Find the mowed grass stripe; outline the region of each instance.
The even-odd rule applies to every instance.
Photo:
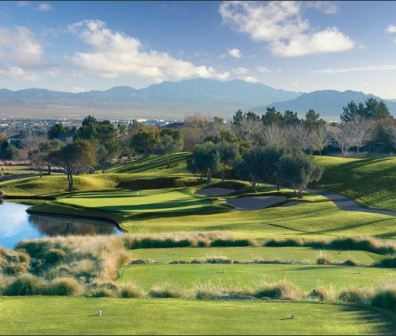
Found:
[[[385,269],[370,267],[342,266],[324,265],[326,266],[311,265],[247,264],[248,265],[232,264],[151,264],[147,265],[137,265],[125,267],[120,270],[120,277],[118,281],[122,283],[133,282],[146,289],[166,283],[175,287],[190,289],[205,284],[228,288],[244,287],[257,288],[264,282],[277,282],[285,280],[291,282],[304,291],[310,291],[315,288],[324,286],[339,289],[345,289],[350,287],[359,288],[366,288],[372,286],[380,286],[395,279],[396,269]]]
[[[195,259],[200,260],[204,260],[208,258],[219,257],[225,257],[229,259],[241,261],[252,261],[256,259],[267,260],[292,261],[297,262],[316,263],[317,258],[322,257],[327,257],[333,262],[343,262],[350,259],[363,264],[371,264],[384,258],[384,256],[369,252],[361,251],[352,251],[322,250],[305,247],[233,247],[219,248],[215,247],[207,248],[196,248],[166,248],[139,249],[131,252],[134,259],[141,259],[154,261],[162,263],[167,263],[178,260],[191,261]]]
[[[236,335],[244,334],[331,335],[346,335],[391,334],[395,328],[395,324],[376,311],[352,306],[309,302],[239,301],[206,301],[171,299],[124,299],[102,298],[25,297],[23,298],[0,298],[0,334],[12,335],[47,334],[55,334],[82,335],[89,334],[100,335],[169,334]],[[102,316],[98,317],[96,312],[102,309]],[[294,313],[294,319],[289,318]]]

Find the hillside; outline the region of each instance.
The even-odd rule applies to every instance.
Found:
[[[167,81],[140,89],[136,89],[126,86],[113,88],[103,91],[93,91],[77,93],[54,91],[43,89],[30,89],[14,91],[4,89],[0,90],[0,116],[20,115],[31,116],[42,118],[47,116],[84,115],[91,113],[102,117],[113,118],[119,117],[123,118],[140,117],[165,119],[182,119],[186,113],[208,113],[229,118],[236,109],[246,109],[250,106],[267,105],[277,101],[281,101],[293,99],[302,93],[276,89],[260,83],[251,83],[240,80],[222,81],[207,79],[192,79],[175,82]]]
[[[334,90],[322,90],[309,93],[305,93],[292,100],[274,103],[269,105],[281,111],[290,110],[296,111],[301,115],[305,114],[309,109],[313,109],[321,114],[325,119],[332,120],[338,120],[344,106],[346,106],[348,102],[353,101],[357,103],[362,103],[366,100],[371,97],[381,100],[383,99],[370,94],[365,94],[362,92],[348,90],[342,92]],[[391,101],[385,101],[391,113],[396,113],[396,103]],[[253,111],[262,113],[265,112],[267,106],[252,108]]]
[[[317,162],[324,167],[324,173],[318,185],[319,188],[331,190],[345,195],[354,199],[363,205],[368,207],[393,210],[396,210],[396,192],[394,187],[396,184],[396,157],[359,159],[328,157],[324,156],[322,157],[316,157]]]

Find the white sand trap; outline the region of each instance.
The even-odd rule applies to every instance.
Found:
[[[257,210],[265,208],[283,202],[287,200],[287,198],[282,196],[253,196],[251,197],[243,197],[239,198],[227,199],[227,203],[235,207],[239,210]]]
[[[210,196],[218,196],[230,194],[236,191],[234,189],[222,188],[212,187],[214,188],[209,188],[201,189],[196,191],[196,194]]]

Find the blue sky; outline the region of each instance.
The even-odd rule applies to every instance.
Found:
[[[178,80],[199,77],[227,80],[237,78],[254,82],[261,82],[274,87],[305,92],[322,89],[357,90],[378,95],[384,98],[396,98],[396,2],[332,2],[328,1],[294,2],[113,2],[52,2],[20,1],[16,2],[0,2],[0,87],[15,89],[37,87],[74,92],[95,89],[101,90],[120,85],[127,85],[138,88],[166,80]]]

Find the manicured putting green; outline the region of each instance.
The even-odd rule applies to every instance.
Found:
[[[166,283],[175,287],[190,289],[200,285],[209,284],[228,288],[243,287],[258,288],[262,282],[278,282],[284,280],[292,282],[298,287],[305,291],[309,291],[315,288],[332,286],[336,289],[355,288],[376,286],[394,279],[396,275],[396,269],[387,269],[368,267],[303,265],[255,264],[242,265],[238,264],[156,264],[152,265],[137,265],[125,267],[120,270],[120,283],[133,282],[146,289]]]
[[[369,252],[361,251],[344,251],[328,250],[324,251],[307,247],[234,247],[218,248],[212,247],[210,248],[166,248],[140,249],[132,251],[133,259],[142,259],[154,261],[162,263],[167,263],[178,260],[190,261],[195,259],[199,260],[203,260],[214,257],[225,257],[233,260],[244,261],[252,261],[256,259],[267,260],[296,261],[311,263],[316,263],[317,258],[326,256],[333,262],[343,262],[346,260],[351,259],[363,264],[371,264],[376,261],[383,260],[384,256]]]
[[[208,198],[195,196],[193,190],[186,188],[170,188],[166,189],[158,189],[135,191],[90,192],[77,194],[58,199],[57,203],[74,206],[83,207],[110,212],[116,212],[130,214],[153,213],[184,213],[199,212],[212,210],[214,211],[217,207],[212,199]]]
[[[233,301],[209,301],[162,299],[135,299],[48,297],[20,297],[16,298],[0,298],[0,334],[13,335],[47,334],[90,335],[171,334],[203,334],[208,335],[233,334],[238,335],[242,334],[333,335],[391,334],[395,329],[395,324],[376,311],[350,306],[309,302]],[[102,310],[102,317],[97,316],[97,310]],[[294,314],[294,319],[289,318]]]

